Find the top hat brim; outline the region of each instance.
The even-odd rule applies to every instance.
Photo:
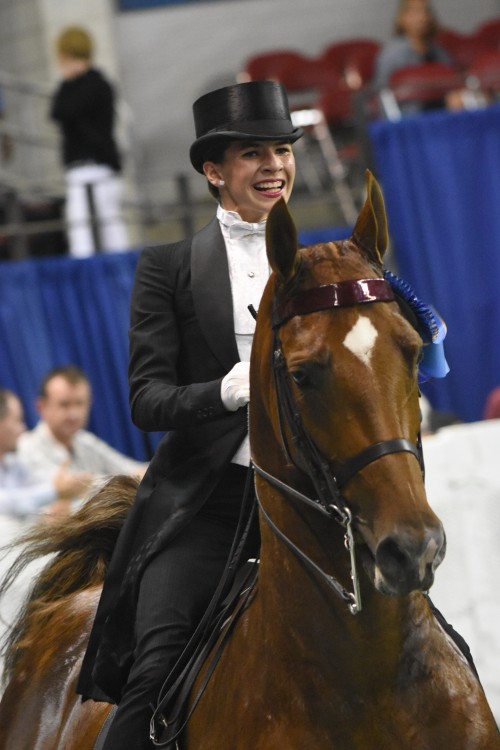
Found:
[[[299,127],[290,129],[290,132],[284,132],[282,121],[278,121],[273,128],[272,123],[266,122],[264,128],[255,127],[253,122],[250,127],[245,127],[246,133],[239,130],[219,130],[210,132],[203,135],[196,139],[190,148],[190,159],[193,166],[199,173],[203,173],[203,164],[207,160],[206,155],[208,150],[219,143],[234,141],[273,141],[293,143],[299,139],[303,134],[303,129]],[[265,129],[265,133],[261,132]]]

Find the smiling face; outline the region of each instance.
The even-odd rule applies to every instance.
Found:
[[[295,161],[291,145],[287,143],[271,141],[258,141],[251,143],[244,141],[236,141],[230,143],[225,151],[223,160],[219,163],[207,161],[204,165],[204,172],[211,184],[218,188],[223,209],[237,212],[244,221],[257,222],[266,218],[273,205],[282,197],[288,202],[291,193],[295,176]]]

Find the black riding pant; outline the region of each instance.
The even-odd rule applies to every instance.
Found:
[[[237,525],[248,469],[232,464],[202,509],[184,530],[148,564],[141,581],[136,617],[136,644],[132,668],[103,750],[151,750],[154,746],[149,739],[149,721],[161,687],[203,615],[218,584],[228,558]],[[255,519],[245,550],[246,559],[257,556],[259,547],[258,525]]]

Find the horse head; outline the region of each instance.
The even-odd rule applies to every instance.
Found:
[[[284,201],[274,205],[267,222],[267,251],[272,274],[259,307],[251,368],[250,436],[254,463],[289,486],[299,487],[316,496],[323,491],[322,505],[348,508],[360,558],[375,588],[383,594],[403,595],[415,590],[425,590],[433,583],[434,571],[444,557],[445,538],[442,526],[426,501],[420,447],[420,417],[417,372],[424,343],[416,328],[403,312],[383,274],[383,257],[388,243],[387,222],[382,194],[376,180],[367,172],[367,196],[350,239],[298,249],[296,229]],[[267,505],[286,524],[282,511]],[[324,527],[323,517],[314,524]],[[295,504],[293,497],[285,502]]]

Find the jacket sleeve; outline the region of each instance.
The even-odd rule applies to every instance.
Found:
[[[136,272],[131,300],[131,321],[129,333],[130,356],[129,363],[129,378],[131,413],[134,423],[141,429],[147,431],[164,431],[195,426],[229,414],[222,403],[220,392],[222,377],[202,382],[179,383],[180,336],[175,308],[175,297],[178,280],[178,255],[185,243],[176,245],[148,248],[141,253]],[[200,368],[200,382],[204,379]]]

